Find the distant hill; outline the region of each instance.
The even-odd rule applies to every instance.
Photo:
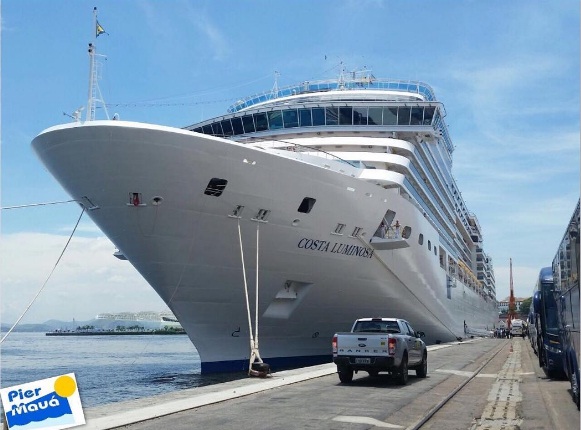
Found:
[[[146,329],[158,329],[163,328],[163,323],[151,321],[107,320],[109,319],[94,319],[83,321],[62,321],[52,319],[43,323],[35,324],[20,324],[12,331],[17,332],[49,332],[57,330],[74,330],[78,327],[88,326],[92,326],[96,329],[104,329],[102,330],[114,329],[118,326],[128,327],[137,325],[145,328]],[[2,323],[0,328],[3,333],[7,332],[12,325],[10,324]]]

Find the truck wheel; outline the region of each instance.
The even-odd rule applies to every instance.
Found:
[[[352,381],[353,377],[353,369],[349,367],[340,367],[342,368],[338,368],[338,375],[341,382],[342,383],[348,383]]]
[[[422,361],[420,364],[416,369],[416,375],[420,378],[426,378],[427,374],[427,352],[424,352],[423,359],[422,357]]]
[[[399,385],[406,385],[408,380],[408,359],[407,354],[404,354],[401,364],[398,370],[396,379]]]

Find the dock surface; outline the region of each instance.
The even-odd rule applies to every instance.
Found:
[[[251,378],[175,392],[164,395],[108,405],[85,410],[86,429],[103,429],[122,428],[134,430],[157,429],[188,430],[193,428],[216,429],[376,429],[487,430],[580,429],[580,415],[572,399],[568,380],[550,380],[540,368],[527,338],[507,339],[477,339],[449,344],[429,346],[428,351],[428,377],[424,379],[415,376],[415,371],[411,370],[408,384],[400,387],[388,374],[372,377],[360,371],[349,384],[341,384],[333,363],[274,373],[269,378]]]

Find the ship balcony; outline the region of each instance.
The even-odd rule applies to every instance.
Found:
[[[370,242],[371,246],[376,250],[388,250],[401,249],[409,247],[409,244],[406,239],[402,238],[381,238],[377,236],[373,236]]]
[[[403,186],[404,181],[405,177],[403,174],[397,172],[375,169],[365,169],[360,172],[359,178],[364,180],[368,182],[375,183],[378,185],[386,187],[397,185],[398,186]]]

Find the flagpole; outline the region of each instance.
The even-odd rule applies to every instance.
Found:
[[[97,7],[94,7],[93,14],[93,37],[88,49],[90,60],[89,92],[88,97],[87,110],[86,121],[93,121],[95,117],[95,111],[94,88],[96,75],[95,64],[96,36],[97,38]]]

